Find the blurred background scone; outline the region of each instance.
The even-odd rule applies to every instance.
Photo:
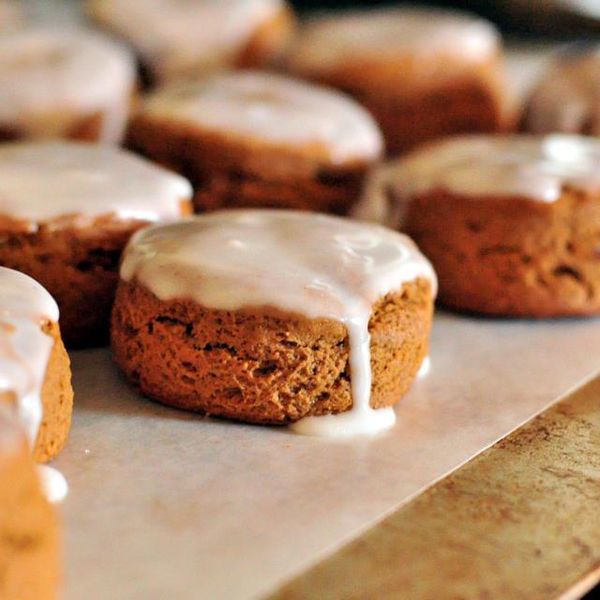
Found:
[[[292,73],[334,86],[348,92],[368,108],[377,119],[385,135],[389,153],[403,152],[425,141],[454,133],[469,132],[493,132],[503,130],[509,123],[502,49],[499,35],[491,24],[481,19],[461,13],[429,9],[399,8],[337,14],[310,20],[301,31],[288,59],[288,67]]]
[[[41,285],[23,273],[0,267],[0,410],[11,409],[28,438],[33,456],[39,462],[46,462],[56,456],[65,444],[70,429],[73,398],[71,383],[70,361],[63,344],[59,324],[59,312],[55,301]]]
[[[28,273],[43,284],[54,296],[60,308],[63,335],[68,346],[84,346],[104,343],[107,339],[109,316],[117,280],[117,270],[121,252],[133,232],[150,223],[177,218],[191,211],[191,187],[185,179],[124,151],[105,146],[62,142],[0,144],[0,264]]]
[[[288,44],[295,28],[295,21],[292,11],[283,0],[186,0],[175,2],[168,0],[89,0],[87,4],[88,14],[99,24],[128,42],[136,50],[145,71],[153,82],[176,78],[197,79],[217,70],[235,67],[256,67],[276,62]]]
[[[213,76],[203,81],[167,86],[150,95],[133,118],[128,137],[128,147],[186,176],[195,188],[194,204],[198,212],[227,207],[269,207],[306,209],[345,214],[358,198],[366,172],[381,157],[383,145],[379,129],[369,114],[353,100],[338,92],[275,74],[253,71],[241,71]]]
[[[411,235],[433,263],[439,278],[441,302],[449,307],[486,314],[540,317],[599,314],[600,308],[600,141],[585,137],[557,135],[548,137],[525,136],[467,136],[434,143],[382,168],[374,176],[356,213],[360,217],[382,221]]]
[[[432,267],[408,238],[380,226],[298,211],[240,210],[216,212],[177,224],[150,228],[135,235],[125,251],[112,322],[112,342],[115,359],[131,381],[145,394],[168,405],[249,422],[283,424],[311,416],[352,411],[359,427],[381,408],[395,405],[411,385],[427,352],[436,282]]]
[[[27,441],[16,420],[4,411],[0,401],[0,597],[4,600],[52,600],[58,597],[59,584],[61,579],[59,534],[58,529],[58,517],[43,493],[37,471],[31,457]]]
[[[44,29],[35,27],[12,33],[0,34],[0,141],[28,138],[64,138],[111,143],[118,143],[123,135],[135,89],[135,65],[132,57],[125,47],[96,33],[72,29]]]
[[[524,127],[527,131],[534,133],[574,133],[596,136],[600,135],[600,45],[592,48],[573,48],[564,52],[555,59],[534,89],[528,101],[525,114]]]

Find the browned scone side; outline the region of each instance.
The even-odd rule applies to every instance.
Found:
[[[69,129],[60,134],[60,137],[71,140],[89,142],[95,142],[100,140],[103,129],[105,115],[101,113],[94,113],[94,114],[75,119]],[[24,140],[33,137],[25,131],[20,130],[15,126],[9,126],[0,124],[0,142],[6,142]],[[53,117],[49,116],[49,120]]]
[[[193,200],[195,211],[199,213],[224,208],[288,208],[342,214],[346,214],[359,198],[365,177],[371,165],[356,161],[335,167],[323,158],[321,148],[304,148],[303,154],[284,147],[276,147],[206,132],[200,128],[139,115],[132,120],[127,137],[127,146],[137,153],[183,175],[192,182],[195,192]]]
[[[49,359],[41,393],[43,416],[38,435],[33,451],[34,459],[38,462],[47,462],[58,455],[66,443],[70,429],[73,404],[73,389],[71,383],[71,375],[70,360],[63,343],[58,323],[49,322],[44,327],[44,332],[53,338],[54,344]]]
[[[277,64],[283,57],[297,29],[297,21],[294,13],[289,6],[284,5],[279,12],[260,26],[254,33],[237,58],[235,66],[239,68],[256,68]]]
[[[26,273],[42,284],[57,301],[61,314],[61,330],[66,346],[73,348],[107,343],[111,307],[118,279],[118,265],[121,253],[131,235],[147,223],[138,221],[123,221],[107,217],[98,218],[81,226],[72,224],[57,226],[41,223],[36,230],[31,232],[0,216],[0,265]]]
[[[351,407],[348,335],[344,324],[328,319],[312,319],[270,308],[225,311],[205,308],[190,300],[161,301],[137,281],[128,283],[120,281],[112,317],[112,344],[115,360],[132,382],[146,395],[165,404],[217,416],[257,423],[286,424],[306,416],[343,412]],[[420,279],[404,285],[400,291],[386,295],[374,305],[370,324],[373,381],[371,406],[377,408],[394,405],[408,389],[428,351],[428,340],[433,310],[432,291],[429,281]]]
[[[19,448],[11,452],[0,451],[0,599],[5,600],[55,600],[58,596],[58,589],[60,581],[60,548],[57,516],[42,493],[38,477],[27,446],[24,441]]]
[[[423,76],[417,71],[425,65],[412,64],[410,60],[384,62],[360,61],[340,66],[325,75],[291,69],[295,74],[308,78],[318,83],[335,87],[352,96],[369,110],[379,124],[384,135],[386,148],[390,155],[401,154],[429,141],[461,133],[491,133],[508,131],[515,126],[515,117],[508,108],[509,101],[506,95],[506,86],[503,80],[503,63],[500,56],[477,67],[467,67],[449,79],[445,73],[448,66],[443,57],[438,57],[428,67],[431,72],[429,86],[414,85]]]
[[[487,314],[534,317],[547,317],[596,314],[600,312],[600,196],[565,188],[557,202],[546,203],[519,198],[465,197],[437,190],[415,197],[408,205],[402,229],[410,235],[433,264],[439,279],[439,301],[450,308]]]

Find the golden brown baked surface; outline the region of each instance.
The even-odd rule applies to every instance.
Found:
[[[269,308],[228,311],[207,309],[190,300],[161,301],[136,281],[130,283],[120,282],[112,319],[112,342],[115,359],[131,381],[147,396],[169,405],[212,415],[250,422],[280,424],[296,421],[304,416],[343,412],[352,406],[347,333],[344,324],[329,319],[311,319]],[[394,405],[408,389],[428,351],[428,339],[432,316],[432,292],[428,281],[420,279],[404,285],[401,291],[387,295],[375,305],[370,322],[373,382],[371,405],[375,408]]]
[[[56,514],[42,493],[38,477],[27,446],[24,442],[16,451],[0,453],[0,599],[5,600],[54,600],[57,596],[60,574],[60,555],[58,525]]]
[[[73,404],[73,391],[71,383],[71,375],[70,360],[62,341],[58,324],[50,322],[45,328],[46,333],[54,338],[54,345],[49,359],[41,395],[42,400],[43,416],[33,453],[34,459],[39,462],[46,462],[57,456],[65,445],[70,429]]]
[[[128,221],[105,217],[94,219],[92,223],[81,226],[73,224],[58,228],[42,223],[35,232],[26,232],[14,222],[0,216],[0,265],[26,273],[41,283],[55,299],[60,308],[62,334],[67,347],[81,347],[106,344],[108,337],[108,327],[110,312],[118,278],[117,271],[121,252],[132,234],[147,223],[139,221]]]
[[[285,147],[277,148],[254,144],[203,131],[199,128],[163,121],[139,114],[133,120],[129,129],[127,146],[136,152],[185,176],[194,185],[195,195],[193,201],[196,212],[236,207],[257,208],[290,208],[342,214],[346,214],[359,198],[365,176],[371,164],[355,161],[344,165],[332,165],[322,160],[316,149],[314,155],[306,151],[300,153]]]
[[[493,198],[464,197],[441,191],[432,191],[415,198],[409,203],[402,229],[412,236],[434,265],[439,278],[439,301],[452,308],[488,314],[539,317],[600,314],[600,196],[566,189],[556,202],[546,203],[511,197]]]

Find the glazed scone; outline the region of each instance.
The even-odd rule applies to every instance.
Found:
[[[359,197],[365,173],[382,155],[382,139],[378,127],[368,113],[352,100],[339,93],[271,73],[243,71],[214,76],[202,82],[178,84],[163,88],[148,98],[132,121],[128,137],[128,145],[136,151],[186,176],[195,188],[194,204],[198,212],[227,207],[263,207],[309,209],[344,214]]]
[[[581,134],[595,136],[600,136],[600,46],[583,53],[573,52],[563,54],[554,61],[543,75],[527,102],[524,121],[524,130],[537,134],[560,133]]]
[[[288,68],[294,74],[336,87],[352,95],[369,109],[379,122],[384,134],[388,151],[392,154],[403,152],[425,141],[461,132],[496,132],[508,126],[510,121],[500,37],[492,25],[478,18],[462,13],[428,9],[401,8],[351,12],[320,17],[308,22],[301,32],[288,57]]]
[[[111,307],[118,277],[117,270],[121,252],[133,232],[150,223],[175,219],[191,211],[191,187],[185,179],[124,151],[108,146],[63,142],[26,142],[0,145],[0,264],[29,274],[47,288],[57,301],[61,311],[61,327],[66,344],[71,347],[101,344],[107,340]]]
[[[524,136],[468,136],[435,143],[384,167],[375,173],[355,214],[360,218],[383,222],[410,234],[432,262],[440,278],[440,302],[452,308],[495,315],[541,317],[600,314],[600,141],[578,136],[555,135],[543,137]]]
[[[256,67],[275,62],[287,46],[295,29],[295,20],[292,12],[284,0],[187,0],[176,2],[169,0],[87,0],[88,14],[99,24],[131,44],[152,80],[161,82],[180,78],[197,79],[218,70],[235,67]]]
[[[124,254],[112,322],[112,345],[116,362],[135,386],[148,396],[166,404],[211,415],[255,423],[278,424],[293,423],[307,433],[326,431],[341,434],[372,431],[393,424],[394,414],[390,407],[399,401],[409,387],[427,353],[436,283],[432,267],[408,238],[385,228],[335,217],[295,211],[241,210],[216,212],[176,224],[146,229],[133,237]],[[340,412],[343,417],[322,417]]]
[[[134,58],[125,47],[100,35],[86,30],[27,28],[14,33],[0,34],[0,141],[30,138],[64,138],[111,143],[120,143],[125,128],[136,83]]]
[[[0,401],[0,599],[5,600],[55,600],[58,596],[60,578],[60,554],[57,516],[44,496],[26,439],[15,420],[4,409]]]
[[[56,456],[65,444],[70,427],[73,399],[71,381],[70,362],[62,341],[58,322],[59,312],[55,301],[41,285],[25,274],[0,266],[0,408],[11,407],[27,435],[33,451],[34,458],[39,462],[45,462]]]

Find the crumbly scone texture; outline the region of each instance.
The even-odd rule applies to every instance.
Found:
[[[118,221],[108,218],[100,218],[82,227],[55,228],[42,224],[34,233],[3,225],[0,216],[0,265],[26,273],[42,284],[56,300],[60,308],[62,336],[68,348],[103,345],[107,343],[111,308],[118,279],[118,266],[121,253],[131,235],[146,223],[135,221]]]
[[[71,383],[71,375],[70,360],[62,341],[58,324],[51,322],[44,326],[45,333],[53,337],[54,343],[49,360],[42,389],[42,398],[43,416],[33,453],[34,459],[39,462],[46,462],[57,456],[64,446],[70,430],[73,402],[73,391]]]
[[[355,162],[344,165],[333,165],[324,159],[320,148],[304,148],[302,153],[286,147],[274,148],[240,139],[213,134],[185,124],[158,119],[140,114],[131,123],[127,138],[128,147],[141,155],[183,175],[191,181],[195,191],[193,202],[196,212],[203,212],[224,208],[240,207],[253,208],[286,208],[342,214],[346,214],[359,198],[366,173],[371,165],[364,162]]]
[[[312,319],[270,308],[225,311],[206,308],[190,300],[161,301],[142,285],[134,282],[120,282],[112,318],[112,343],[115,360],[133,384],[144,394],[165,404],[216,416],[257,423],[286,424],[306,416],[344,412],[352,407],[348,334],[343,323],[327,319]],[[431,285],[427,280],[419,279],[382,298],[374,306],[370,322],[373,383],[371,405],[377,408],[394,405],[409,388],[427,352],[433,305]]]
[[[464,197],[441,191],[433,191],[413,199],[408,203],[402,228],[411,236],[432,262],[439,278],[439,301],[450,308],[493,315],[543,317],[600,314],[600,196],[567,189],[555,203],[545,203],[519,198],[484,198]]]
[[[99,141],[102,131],[105,116],[101,112],[73,120],[73,124],[59,136],[62,138],[76,141],[89,142],[94,142]],[[29,138],[30,136],[16,125],[0,124],[0,142],[17,141]],[[48,115],[47,119],[52,120],[52,115]]]
[[[58,589],[61,577],[59,533],[57,515],[43,495],[37,474],[27,446],[24,442],[18,452],[0,455],[0,599],[5,600],[55,600],[58,596]]]
[[[409,61],[391,62],[387,64],[383,58],[381,64],[374,63],[341,65],[325,75],[299,71],[298,74],[322,84],[335,87],[352,96],[369,110],[379,124],[383,133],[388,154],[395,155],[403,153],[425,142],[459,133],[478,133],[506,131],[513,126],[514,120],[502,81],[502,64],[498,59],[477,68],[466,68],[456,74],[456,78],[439,77],[440,83],[425,87],[413,85],[411,71],[419,67]],[[429,66],[432,72],[431,81],[436,81],[435,73],[444,70],[444,57],[435,57]]]

